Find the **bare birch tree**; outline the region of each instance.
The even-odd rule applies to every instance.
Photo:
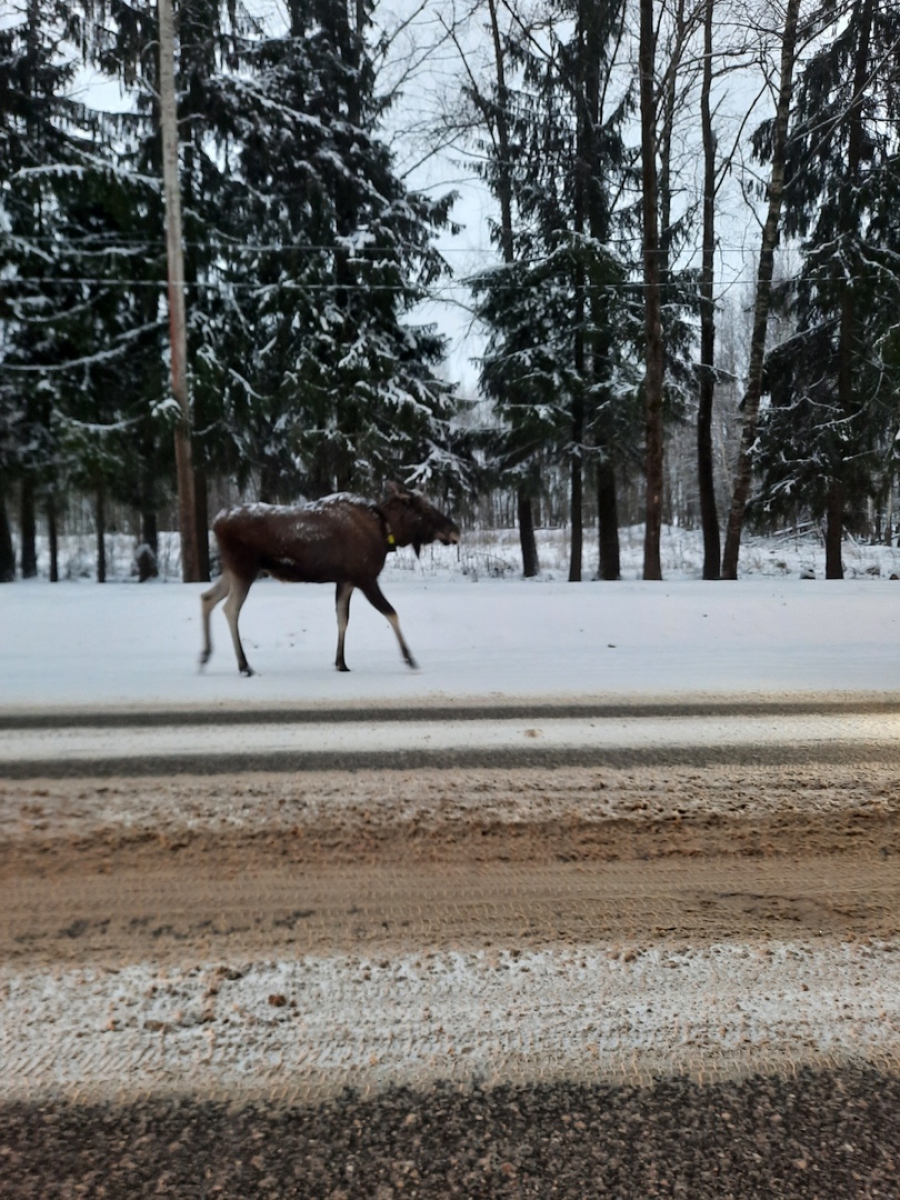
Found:
[[[657,166],[657,102],[655,73],[656,43],[653,0],[640,0],[639,69],[640,87],[643,243],[645,359],[644,395],[645,401],[646,457],[645,462],[646,502],[643,579],[659,581],[662,577],[660,549],[663,491],[663,414],[664,346],[662,333],[658,171]]]
[[[800,0],[788,0],[781,42],[780,78],[774,125],[767,215],[761,238],[747,383],[743,400],[743,426],[739,452],[734,474],[734,487],[727,527],[721,574],[724,579],[736,580],[743,522],[752,476],[752,450],[755,443],[761,397],[766,336],[771,300],[775,250],[777,245],[784,188],[787,141],[797,44]]]
[[[713,16],[716,0],[706,0],[704,14],[703,68],[700,102],[704,168],[702,240],[702,261],[700,283],[700,362],[697,425],[697,462],[699,499],[704,546],[703,579],[714,580],[720,578],[720,537],[716,505],[713,467],[712,422],[715,382],[715,304],[714,300],[715,208],[717,186],[716,147],[712,123],[711,98],[713,71]]]

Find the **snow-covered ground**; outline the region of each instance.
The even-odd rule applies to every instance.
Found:
[[[245,649],[257,674],[249,679],[239,676],[221,607],[212,616],[214,655],[204,672],[199,671],[201,585],[183,585],[168,575],[141,585],[126,576],[124,555],[112,556],[120,578],[102,586],[82,578],[51,585],[43,578],[0,587],[0,708],[59,706],[333,704],[366,702],[433,703],[463,698],[683,696],[688,693],[894,692],[900,685],[900,580],[900,552],[881,546],[846,545],[844,581],[825,581],[821,547],[815,539],[748,544],[742,561],[746,574],[736,583],[708,583],[698,579],[699,535],[677,530],[667,532],[664,583],[639,580],[638,538],[627,539],[622,581],[566,583],[564,541],[548,532],[542,536],[543,576],[527,581],[520,579],[515,532],[464,535],[461,548],[427,547],[418,562],[409,550],[391,558],[380,580],[421,668],[413,673],[403,664],[390,627],[358,594],[353,601],[347,643],[348,675],[333,671],[336,629],[332,588],[258,581],[240,616]]]
[[[120,969],[0,970],[0,1041],[6,1029],[16,1068],[8,1077],[8,1099],[34,1100],[48,1093],[125,1100],[156,1091],[198,1091],[206,1096],[316,1098],[352,1087],[364,1092],[403,1085],[421,1088],[437,1080],[490,1085],[515,1079],[648,1080],[662,1073],[681,1073],[705,1080],[859,1060],[879,1062],[897,1055],[900,966],[879,946],[843,945],[820,940],[816,943],[770,942],[763,946],[726,943],[690,951],[655,946],[642,951],[560,946],[536,952],[436,952],[429,948],[376,963],[365,956],[336,955],[245,965],[235,982],[218,962],[164,970],[149,964],[123,965]]]
[[[469,578],[515,578],[521,574],[521,556],[517,529],[463,530],[460,547],[425,546],[418,564],[410,551],[389,560],[383,578],[420,571],[433,578],[448,578],[461,574]],[[799,534],[791,530],[768,537],[744,536],[739,564],[742,578],[770,577],[781,578],[812,574],[823,579],[825,567],[824,543],[820,532],[811,529]],[[701,531],[664,525],[661,544],[661,561],[666,580],[701,579],[703,550]],[[849,537],[844,541],[843,556],[846,577],[887,577],[900,571],[900,549],[858,541]],[[96,568],[96,546],[93,534],[60,537],[59,570],[65,580],[92,581]],[[536,532],[543,581],[567,580],[569,548],[568,529],[543,527]],[[134,558],[137,540],[122,532],[105,537],[108,579],[129,580],[137,574]],[[625,580],[641,579],[643,558],[643,525],[620,529],[622,575]],[[159,576],[175,581],[180,577],[180,555],[177,534],[160,533]],[[597,574],[598,554],[596,542],[589,529],[585,536],[583,576],[587,581]],[[46,579],[49,574],[49,554],[46,538],[38,538],[38,573]]]
[[[200,585],[181,585],[169,573],[142,586],[128,577],[130,542],[110,554],[115,581],[100,587],[74,570],[57,586],[41,578],[0,588],[0,712],[56,708],[336,706],[441,704],[450,700],[589,699],[829,693],[898,695],[900,680],[900,580],[900,556],[891,548],[847,545],[843,582],[824,581],[822,548],[815,540],[750,543],[738,584],[700,581],[698,535],[668,531],[662,584],[639,580],[640,538],[627,539],[622,582],[567,584],[563,535],[542,535],[542,578],[521,581],[514,535],[465,535],[461,549],[427,548],[419,562],[408,552],[391,558],[381,580],[422,669],[407,670],[388,624],[359,597],[354,599],[347,645],[350,675],[333,670],[336,633],[332,589],[258,582],[241,614],[244,643],[256,676],[239,677],[221,609],[213,615],[214,656],[200,673]],[[662,1068],[708,1074],[781,1069],[795,1061],[897,1060],[899,980],[894,944],[874,948],[820,935],[791,942],[733,942],[691,949],[559,945],[517,958],[503,945],[494,954],[414,947],[383,963],[339,954],[242,964],[213,1013],[209,1000],[223,965],[202,960],[178,970],[143,961],[117,970],[0,966],[0,1045],[6,1046],[17,1096],[109,1094],[110,1077],[123,1092],[190,1087],[233,1094],[246,1087],[270,1094],[295,1075],[314,1089],[369,1088],[441,1078],[494,1080],[517,1074],[644,1077]],[[799,737],[786,721],[736,718],[746,739]],[[49,750],[64,748],[64,732],[9,732],[13,738],[45,739]],[[628,735],[659,740],[661,730],[651,725]],[[854,738],[870,737],[865,715]],[[892,719],[874,732],[892,738]],[[178,732],[151,730],[153,740]]]

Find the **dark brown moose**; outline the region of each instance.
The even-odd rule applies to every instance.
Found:
[[[204,645],[200,661],[202,667],[211,656],[210,615],[217,604],[225,598],[224,610],[230,629],[240,672],[252,676],[240,639],[237,619],[253,581],[263,572],[285,582],[335,583],[338,633],[335,667],[340,671],[348,671],[343,652],[351,594],[358,587],[374,607],[389,619],[409,667],[417,666],[402,635],[396,613],[379,588],[377,580],[390,549],[411,544],[418,556],[421,546],[436,540],[448,545],[459,542],[459,527],[417,492],[390,483],[386,498],[379,504],[343,492],[306,505],[290,507],[250,504],[221,511],[212,525],[221,551],[222,575],[201,597]]]

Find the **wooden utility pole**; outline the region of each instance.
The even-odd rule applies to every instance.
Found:
[[[158,0],[160,60],[160,103],[166,219],[172,391],[180,410],[175,425],[175,447],[183,582],[195,582],[201,580],[196,523],[195,492],[191,445],[191,418],[186,369],[187,351],[181,208],[178,159],[178,136],[174,68],[174,27],[172,0]]]

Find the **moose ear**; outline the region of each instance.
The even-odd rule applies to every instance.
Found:
[[[405,488],[390,480],[387,484],[388,493],[393,497],[400,499],[407,500],[411,498],[411,493]]]

